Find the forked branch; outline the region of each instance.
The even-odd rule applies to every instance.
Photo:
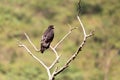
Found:
[[[49,78],[49,80],[54,80],[55,79],[55,75],[56,76],[60,73],[66,69],[67,69],[67,68],[70,64],[77,56],[82,49],[86,42],[87,38],[92,36],[93,34],[93,32],[92,32],[88,34],[86,34],[86,32],[82,23],[78,15],[77,17],[79,22],[82,28],[84,36],[82,43],[81,43],[76,51],[66,62],[63,66],[63,68],[62,66],[59,70],[58,67],[55,68],[53,72],[51,72],[51,68],[53,68],[56,64],[56,62],[57,64],[59,60],[61,55],[60,56],[56,50],[56,49],[65,39],[65,38],[69,36],[73,30],[77,29],[77,27],[72,28],[69,24],[69,26],[70,28],[67,34],[53,47],[51,45],[50,47],[55,54],[56,58],[55,59],[51,64],[50,66],[46,66],[44,62],[36,57],[26,46],[27,45],[25,45],[20,42],[19,41],[19,46],[22,47],[24,47],[30,55],[42,65],[46,70],[48,74]],[[35,50],[35,51],[39,51],[36,47],[32,42],[26,33],[25,34],[25,35],[30,44],[32,45]]]
[[[30,55],[37,61],[44,67],[47,69],[47,67],[44,63],[43,61],[38,58],[28,49],[26,45],[22,44],[23,43],[19,41],[19,47],[21,47],[25,48]]]
[[[87,35],[83,25],[78,15],[77,17],[79,22],[82,28],[84,34],[84,38],[82,42],[79,46],[79,47],[76,52],[72,55],[64,65],[64,66],[54,73],[53,76],[55,76],[62,72],[63,71],[70,65],[71,61],[73,61],[77,56],[82,49],[85,44],[86,41],[88,37],[89,37],[93,35],[93,32],[89,32],[91,33]]]
[[[57,52],[56,49],[65,39],[65,38],[69,36],[73,30],[77,29],[77,27],[72,28],[69,24],[69,26],[70,28],[67,34],[53,47],[51,45],[50,47],[56,55],[56,58],[53,62],[49,68],[50,69],[58,62],[61,55],[59,57]]]

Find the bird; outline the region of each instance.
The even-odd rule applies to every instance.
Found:
[[[44,53],[45,50],[49,48],[50,45],[53,40],[54,36],[54,25],[49,25],[48,27],[43,34],[41,40],[41,45],[40,52],[43,53]]]

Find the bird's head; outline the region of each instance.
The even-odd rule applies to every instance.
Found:
[[[51,29],[54,29],[54,25],[51,25],[47,28]]]

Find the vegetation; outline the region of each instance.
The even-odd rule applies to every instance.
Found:
[[[71,66],[56,78],[56,80],[116,80],[120,79],[120,67],[119,69],[120,63],[119,64],[120,58],[120,26],[119,28],[120,22],[120,14],[119,16],[120,9],[119,0],[94,0],[90,1],[86,0],[81,0],[81,4],[80,2],[81,7],[78,6],[78,0],[56,0],[52,1],[48,0],[0,0],[0,80],[47,80],[47,73],[45,73],[44,68],[41,67],[34,59],[29,56],[25,50],[18,47],[17,41],[16,39],[22,40],[31,50],[33,52],[41,59],[48,64],[50,64],[54,57],[52,54],[53,54],[51,50],[47,50],[45,54],[37,53],[34,51],[27,41],[23,33],[26,32],[38,48],[40,47],[40,39],[43,32],[48,26],[48,25],[53,24],[56,26],[55,29],[55,38],[52,43],[52,45],[53,45],[59,41],[67,32],[69,28],[67,24],[69,24],[73,26],[79,26],[79,22],[77,20],[76,15],[77,15],[79,11],[81,13],[79,14],[86,29],[88,33],[92,30],[95,30],[95,35],[93,39],[89,39],[86,46],[85,45],[83,50],[76,60],[73,62]],[[61,44],[57,50],[58,50],[58,52],[62,54],[62,58],[60,60],[60,66],[63,64],[76,49],[79,43],[79,41],[81,42],[83,36],[82,32],[79,32],[82,30],[76,30]]]

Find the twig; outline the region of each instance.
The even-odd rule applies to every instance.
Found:
[[[26,37],[29,42],[33,47],[35,50],[36,51],[41,51],[36,48],[36,47],[32,42],[29,37],[26,33],[24,33]]]
[[[55,53],[56,57],[59,57],[57,52],[55,48],[53,48],[50,44],[50,47],[53,51]]]
[[[46,70],[48,74],[49,78],[49,80],[50,80],[51,76],[51,74],[49,68],[45,65],[43,61],[36,57],[26,46],[27,45],[21,44],[23,43],[19,41],[20,45],[19,43],[19,47],[21,47],[25,48],[30,55],[43,66]]]
[[[43,65],[43,68],[44,66],[47,70],[47,66],[43,63],[45,62],[42,61],[33,54],[26,46],[27,45],[25,45],[20,42],[18,43],[20,43],[19,46],[20,47],[21,47],[25,48],[30,55],[42,65]]]
[[[82,28],[84,35],[84,39],[86,37],[86,33],[83,25],[78,15],[77,17],[79,22]]]
[[[61,45],[60,44],[65,38],[69,36],[74,29],[77,29],[77,27],[71,28],[71,26],[69,24],[70,29],[68,33],[55,45],[54,49],[55,49],[59,46],[57,45]]]

